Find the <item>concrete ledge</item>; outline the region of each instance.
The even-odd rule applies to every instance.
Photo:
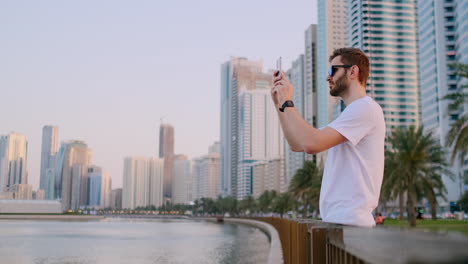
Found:
[[[268,264],[284,264],[281,242],[277,230],[271,225],[267,223],[259,221],[253,220],[234,218],[228,218],[224,217],[224,222],[229,223],[242,224],[252,226],[257,228],[261,230],[269,237],[270,243],[270,250],[268,256]],[[212,221],[216,222],[218,220],[215,218],[199,218],[197,217],[193,219],[196,219]]]
[[[0,220],[70,220],[77,221],[96,220],[100,220],[105,218],[106,217],[102,216],[80,215],[0,215]]]

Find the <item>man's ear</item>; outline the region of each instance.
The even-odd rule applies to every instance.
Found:
[[[351,77],[353,77],[353,76],[357,79],[358,79],[359,71],[359,67],[357,65],[353,65],[351,68]]]

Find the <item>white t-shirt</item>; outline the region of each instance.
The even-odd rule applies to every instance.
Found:
[[[382,108],[371,98],[367,96],[354,101],[344,109],[338,118],[328,125],[349,140],[330,149],[329,149],[322,182],[320,197],[320,213],[323,221],[327,222],[368,227],[376,225],[371,212],[377,207],[383,176],[384,164],[385,123]]]

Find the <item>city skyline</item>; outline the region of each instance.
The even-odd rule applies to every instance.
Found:
[[[191,158],[199,157],[205,154],[207,146],[219,139],[219,64],[233,56],[244,56],[253,60],[263,60],[266,69],[273,68],[278,57],[282,55],[285,69],[303,48],[303,33],[307,26],[315,22],[316,1],[297,1],[285,7],[280,1],[258,1],[251,3],[244,0],[232,5],[216,1],[184,2],[185,8],[180,8],[180,3],[120,3],[105,1],[97,3],[92,2],[70,3],[59,2],[22,4],[13,2],[2,3],[0,35],[1,50],[0,81],[4,98],[10,98],[0,105],[0,113],[15,113],[15,115],[0,115],[0,134],[7,134],[13,131],[24,134],[28,141],[28,163],[29,183],[38,189],[40,176],[41,130],[45,124],[56,126],[60,129],[59,141],[83,140],[93,152],[93,162],[108,171],[115,188],[122,187],[123,161],[126,156],[156,156],[158,147],[158,130],[161,117],[176,128],[175,154],[184,154]],[[277,19],[285,13],[295,14],[287,20]],[[285,40],[278,41],[278,31]]]

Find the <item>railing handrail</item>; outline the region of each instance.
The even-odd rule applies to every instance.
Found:
[[[443,234],[419,230],[383,227],[369,228],[357,227],[328,223],[317,220],[301,219],[285,219],[268,217],[254,219],[270,223],[277,229],[281,239],[285,263],[391,263],[468,263],[468,236],[452,234]],[[302,232],[307,232],[307,238],[304,238]]]

